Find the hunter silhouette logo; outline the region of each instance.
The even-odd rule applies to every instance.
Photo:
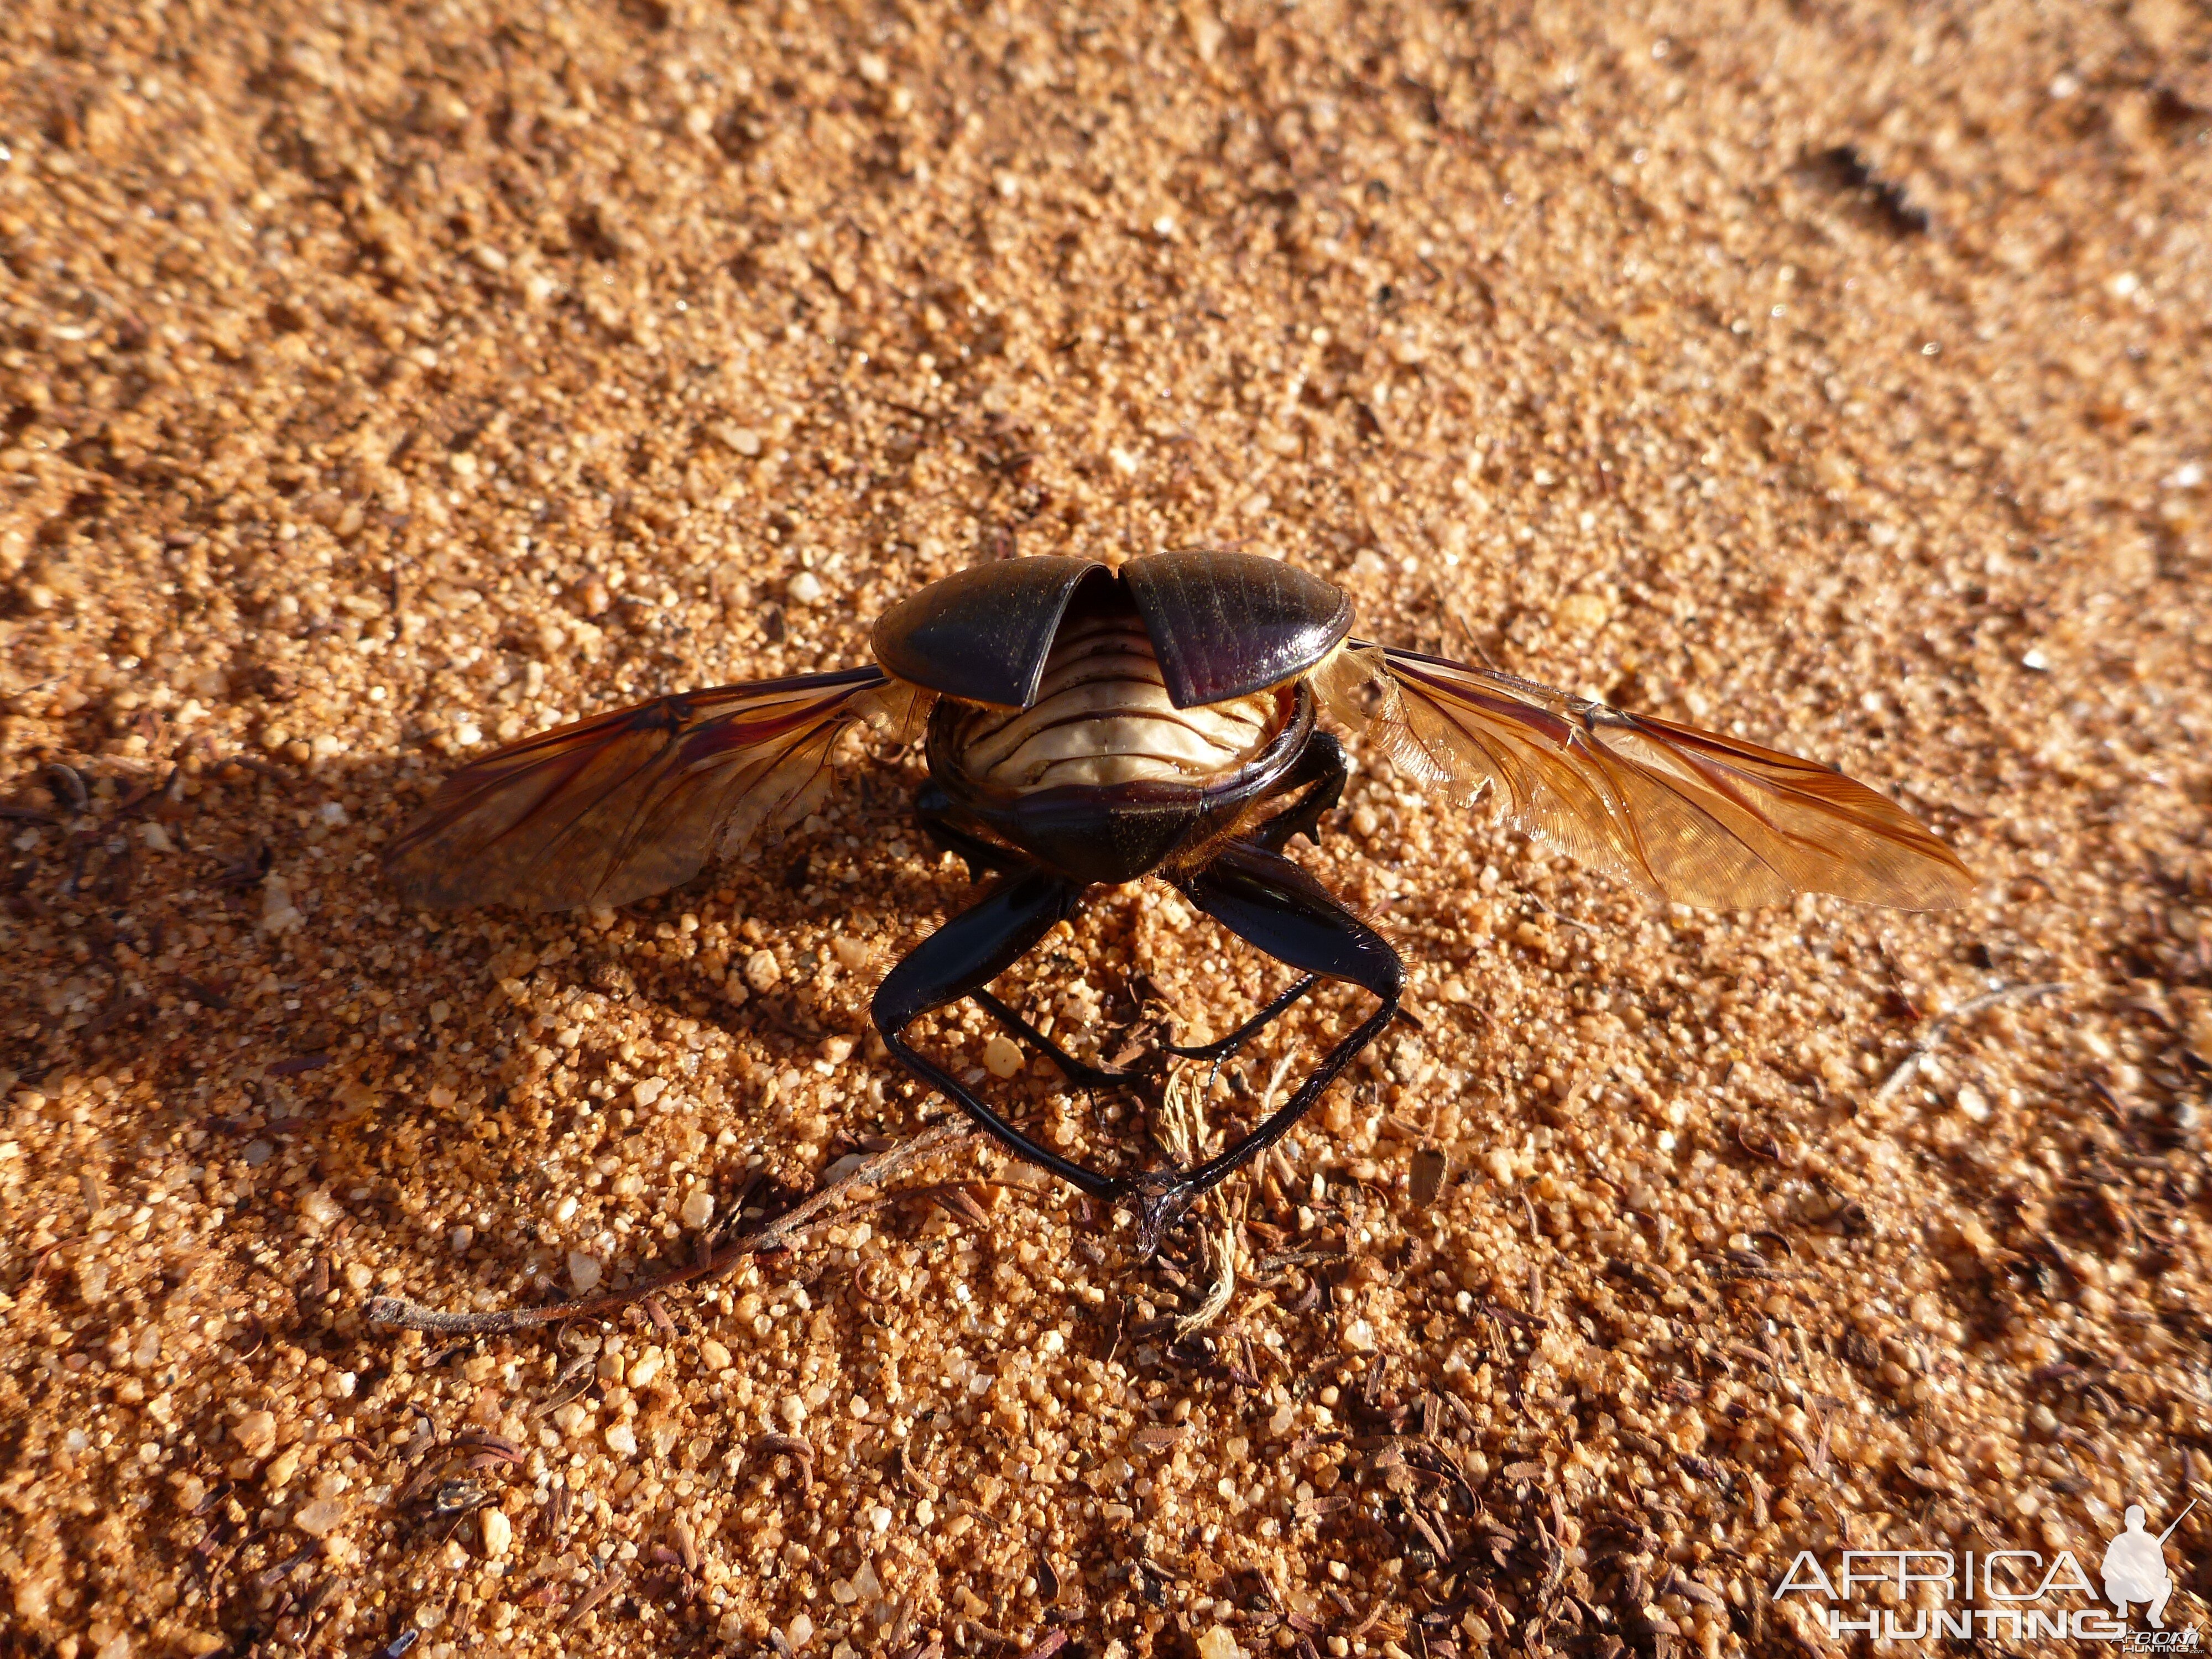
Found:
[[[2140,1505],[2130,1505],[2125,1512],[2125,1530],[2110,1541],[2102,1561],[2102,1578],[2106,1595],[2121,1620],[2128,1618],[2130,1603],[2146,1602],[2148,1621],[2154,1629],[2164,1629],[2163,1613],[2174,1583],[2166,1566],[2163,1545],[2197,1503],[2194,1498],[2166,1530],[2154,1537],[2145,1528],[2146,1510]]]
[[[1771,1593],[1777,1606],[1790,1605],[1793,1597],[1832,1641],[1857,1634],[1893,1644],[1973,1638],[2033,1644],[2045,1640],[2113,1644],[2128,1653],[2199,1653],[2203,1650],[2198,1629],[2167,1630],[2164,1615],[2177,1586],[2164,1546],[2198,1503],[2193,1499],[2160,1534],[2147,1530],[2147,1510],[2138,1504],[2125,1510],[2124,1530],[2111,1539],[2101,1558],[2102,1602],[2082,1561],[2071,1551],[2043,1552],[2010,1548],[1968,1550],[1909,1547],[1844,1551],[1831,1568],[1811,1551],[1801,1551]],[[2138,1611],[2149,1628],[2131,1626],[2130,1614]]]

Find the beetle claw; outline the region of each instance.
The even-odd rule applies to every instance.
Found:
[[[1138,1225],[1138,1249],[1141,1259],[1148,1261],[1157,1255],[1164,1237],[1181,1221],[1203,1190],[1182,1170],[1165,1168],[1145,1172],[1131,1179],[1129,1196],[1134,1204]]]

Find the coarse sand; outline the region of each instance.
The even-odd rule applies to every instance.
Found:
[[[12,0],[0,37],[0,1652],[41,1656],[894,1653],[1111,1655],[1844,1652],[1817,1595],[1772,1594],[1801,1551],[2071,1551],[2091,1577],[2131,1502],[2158,1532],[2211,1487],[2203,1138],[2212,1048],[2211,612],[2212,15],[2178,0],[2098,6],[1122,4]],[[1126,556],[1194,544],[1273,552],[1348,588],[1367,632],[1834,762],[1921,813],[1980,877],[1961,911],[1668,909],[1422,794],[1370,754],[1307,866],[1389,926],[1411,961],[1413,1012],[1267,1165],[1146,1263],[1124,1225],[971,1137],[836,1200],[768,1255],[728,1246],[946,1110],[889,1065],[864,1028],[874,979],[975,890],[915,830],[914,754],[871,765],[779,845],[618,914],[411,913],[380,882],[376,849],[459,759],[569,717],[665,691],[863,662],[869,620],[927,579],[1008,553]],[[1108,893],[1000,988],[1085,1055],[1227,1030],[1285,978],[1156,886]],[[1159,1155],[1161,1101],[1065,1090],[963,1008],[922,1029],[1047,1135],[1108,1164]],[[719,1236],[729,1270],[562,1322],[459,1337],[372,1322],[371,1298],[495,1315],[673,1272]],[[1245,1121],[1364,1004],[1337,991],[1282,1022],[1205,1102],[1215,1132]],[[2175,1630],[2205,1620],[2212,1505],[2170,1539]]]

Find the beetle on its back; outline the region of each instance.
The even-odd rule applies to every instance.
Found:
[[[878,989],[872,1015],[892,1054],[1019,1154],[1097,1198],[1133,1200],[1149,1240],[1200,1194],[1290,1130],[1352,1060],[1397,1016],[1404,969],[1390,944],[1283,854],[1295,835],[1314,839],[1348,777],[1343,752],[1319,712],[1377,741],[1403,772],[1470,799],[1492,789],[1518,826],[1658,896],[1686,902],[1747,907],[1808,890],[1919,909],[1958,903],[1972,877],[1945,846],[1892,802],[1826,767],[1715,734],[1612,709],[1496,672],[1352,640],[1348,596],[1310,574],[1257,556],[1194,550],[1108,566],[1067,557],[1018,558],[963,571],[924,588],[883,616],[872,636],[879,666],[684,694],[580,721],[499,750],[455,774],[386,854],[386,871],[405,898],[428,907],[496,902],[542,909],[626,902],[688,881],[709,860],[800,819],[821,798],[835,742],[854,722],[914,718],[933,699],[918,814],[933,841],[1003,879],[896,964]],[[1197,1168],[1106,1176],[1038,1145],[905,1036],[923,1014],[968,996],[1081,1082],[1120,1078],[1070,1057],[987,989],[1095,886],[1149,877],[1169,880],[1203,914],[1299,972],[1292,985],[1219,1042],[1168,1051],[1201,1059],[1231,1054],[1323,978],[1367,989],[1378,1006],[1336,1042],[1281,1109]]]

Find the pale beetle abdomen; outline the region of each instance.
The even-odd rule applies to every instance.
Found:
[[[1106,786],[1140,781],[1203,783],[1243,766],[1262,749],[1281,723],[1280,700],[1272,690],[1180,710],[1170,701],[1153,647],[1139,621],[1124,613],[1073,620],[1054,641],[1035,702],[1025,709],[978,708],[963,723],[957,750],[968,774],[979,782],[1019,793],[1069,785]]]

